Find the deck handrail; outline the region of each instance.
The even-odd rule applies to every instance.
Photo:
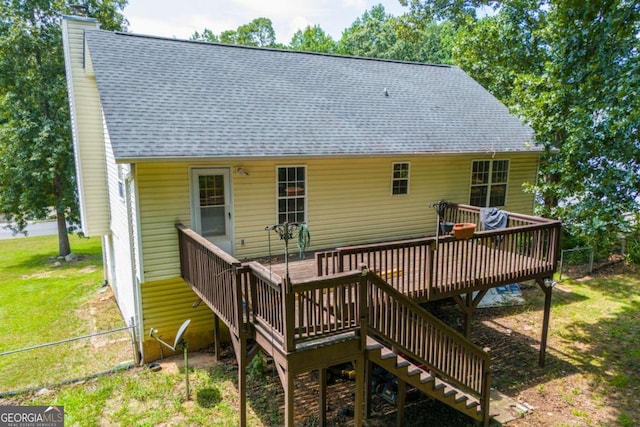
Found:
[[[490,374],[490,356],[455,330],[385,282],[382,278],[370,271],[367,276],[367,288],[368,332],[389,346],[395,348],[418,364],[422,364],[431,372],[464,391],[470,393],[479,399],[483,409],[486,409],[485,398],[489,392]]]
[[[477,231],[470,239],[458,240],[449,235],[431,236],[405,240],[343,247],[330,251],[316,254],[318,276],[354,269],[361,264],[367,265],[395,288],[414,299],[425,300],[450,296],[509,283],[552,275],[557,268],[557,257],[560,233],[560,221],[510,213],[507,229]],[[453,205],[445,212],[445,218],[475,223],[479,221],[480,208],[464,205]]]
[[[557,250],[560,230],[559,224],[552,223],[545,225],[528,225],[503,229],[477,232],[470,239],[458,239],[448,236],[441,238],[431,256],[432,264],[430,280],[428,284],[428,294],[430,298],[450,296],[510,283],[544,277],[551,277],[557,268]]]
[[[182,224],[177,224],[180,259],[181,276],[190,285],[197,295],[209,305],[217,316],[227,325],[232,333],[241,334],[245,329],[247,319],[243,312],[243,295],[246,291],[243,285],[244,281],[243,276],[245,272],[240,262],[192,230]]]
[[[483,231],[480,217],[481,211],[485,208],[464,204],[448,203],[445,208],[441,219],[443,222],[458,223],[468,222],[476,224],[478,231]],[[561,223],[558,220],[512,212],[504,211],[507,215],[507,228],[511,228],[528,225],[553,225]]]
[[[364,283],[361,273],[356,271],[341,273],[321,278],[310,279],[291,284],[291,292],[286,294],[285,313],[296,313],[291,318],[286,351],[294,351],[299,344],[320,339],[325,340],[333,336],[342,335],[351,333],[355,338],[355,332],[361,328],[361,301],[364,291]]]
[[[246,298],[246,305],[252,321],[254,325],[269,333],[273,342],[283,346],[286,341],[286,310],[284,302],[285,300],[285,283],[282,277],[272,272],[257,262],[253,261],[245,264],[248,268],[249,283],[249,292]]]

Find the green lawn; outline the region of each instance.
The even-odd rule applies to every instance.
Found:
[[[56,259],[58,244],[56,235],[5,240],[0,245],[0,349],[0,353],[124,326],[114,302],[108,299],[108,287],[102,288],[103,278],[101,246],[99,239],[85,239],[70,235],[72,250],[80,258],[72,262]],[[87,339],[0,357],[0,393],[23,388],[45,385],[111,368],[114,357],[103,348],[112,344],[120,353],[116,358],[132,359],[132,347],[123,340],[128,333],[122,332],[101,339]]]

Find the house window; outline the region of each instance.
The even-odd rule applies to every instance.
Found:
[[[303,166],[289,166],[285,167],[278,167],[277,172],[277,187],[278,223],[281,224],[285,222],[291,223],[296,222],[300,223],[305,222],[306,188],[306,168]]]
[[[482,161],[473,161],[472,170],[470,198],[470,205],[482,207],[491,207],[504,206],[506,203],[506,194],[508,178],[509,160],[484,160]]]
[[[118,164],[117,166],[118,184],[118,190],[119,196],[121,200],[124,200],[125,196],[125,187],[124,189],[125,183],[125,175],[126,175],[128,171],[124,164]]]
[[[392,182],[392,194],[395,195],[404,194],[408,194],[409,180],[409,163],[393,163]]]

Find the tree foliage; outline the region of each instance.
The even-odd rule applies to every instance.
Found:
[[[455,37],[455,28],[449,22],[437,23],[433,21],[426,22],[411,20],[409,16],[396,17],[387,13],[382,5],[377,5],[366,11],[349,28],[345,29],[339,42],[337,51],[342,54],[357,56],[441,64],[451,63],[451,54]]]
[[[28,220],[46,218],[52,206],[58,221],[60,255],[67,255],[70,251],[66,222],[78,222],[74,164],[69,121],[69,113],[62,46],[61,15],[73,13],[67,2],[51,0],[3,0],[0,4],[0,211],[13,225],[15,231],[23,231]],[[126,0],[90,0],[85,2],[88,14],[98,18],[105,29],[122,29],[127,23],[119,12],[126,4]]]
[[[294,34],[288,48],[295,50],[325,53],[335,53],[337,48],[337,43],[332,39],[330,35],[326,34],[320,26],[316,25],[312,26],[308,26],[303,30],[299,30]]]
[[[403,0],[411,8],[414,19],[446,19],[455,24],[459,34],[454,51],[454,61],[493,93],[535,129],[538,143],[545,149],[537,185],[530,187],[545,203],[540,213],[562,218],[570,232],[584,243],[603,248],[609,245],[630,226],[626,213],[638,211],[640,188],[640,117],[639,106],[640,4],[625,0],[563,1],[529,0],[479,1]],[[478,9],[481,5],[494,12],[479,19]]]
[[[267,18],[261,17],[253,20],[249,23],[241,25],[235,30],[225,30],[217,36],[212,30],[205,28],[202,33],[196,32],[189,38],[192,40],[198,40],[212,42],[218,42],[228,44],[262,47],[269,47],[273,48],[282,47],[276,43],[276,37],[271,20]]]

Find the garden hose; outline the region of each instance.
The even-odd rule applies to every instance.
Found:
[[[305,251],[310,245],[310,234],[306,223],[300,223],[298,231],[298,239],[297,243],[299,251],[299,257],[304,260],[305,257]]]

